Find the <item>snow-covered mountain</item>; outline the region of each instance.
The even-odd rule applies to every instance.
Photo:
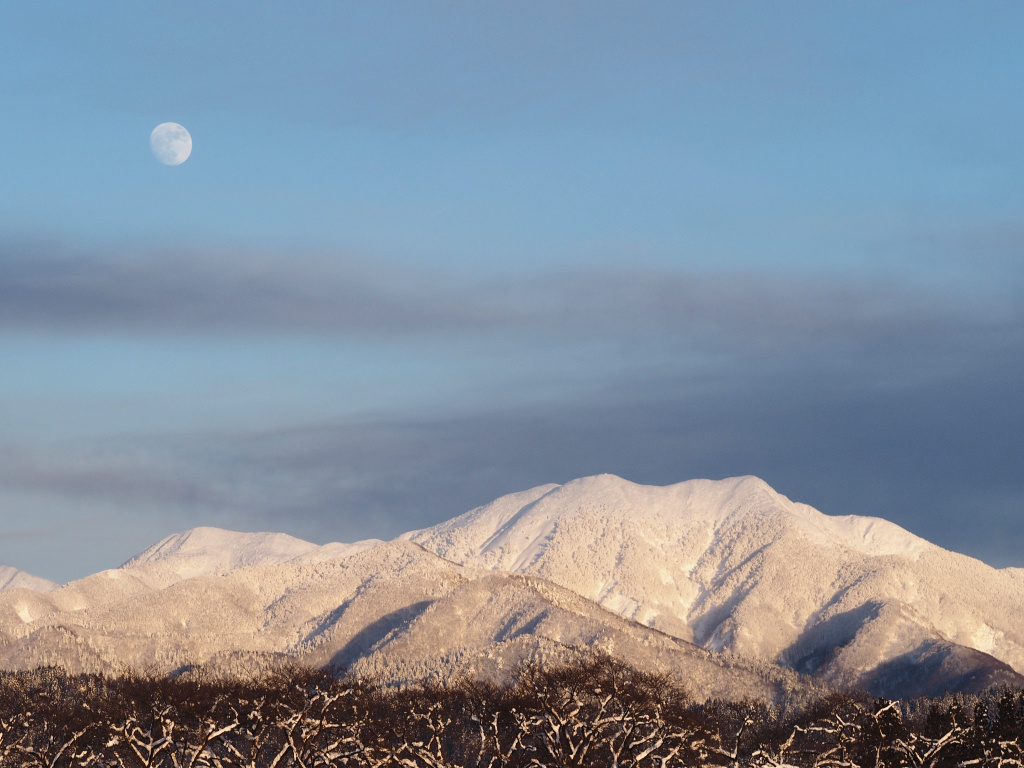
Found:
[[[813,684],[782,668],[725,659],[609,612],[570,591],[540,579],[459,566],[400,539],[335,559],[276,562],[184,579],[166,587],[155,587],[126,567],[100,572],[46,595],[24,590],[0,595],[0,666],[11,669],[60,664],[71,671],[118,671],[127,667],[168,673],[202,663],[227,672],[246,672],[284,657],[315,665],[334,665],[387,683],[418,679],[442,680],[471,675],[500,680],[526,659],[564,659],[582,647],[624,655],[644,667],[682,674],[705,695],[775,700],[806,697],[816,690]]]
[[[335,543],[321,546],[281,533],[242,533],[209,527],[199,527],[161,540],[124,564],[121,568],[155,586],[166,587],[178,582],[200,576],[221,575],[240,568],[303,561],[314,562],[348,556],[381,543],[378,539],[347,544]]]
[[[514,493],[435,527],[407,534],[392,542],[316,545],[282,534],[243,534],[204,527],[166,538],[125,564],[47,592],[20,588],[0,592],[0,667],[19,668],[58,663],[72,670],[118,670],[126,665],[166,672],[200,663],[235,672],[280,657],[339,666],[394,682],[471,674],[500,679],[524,658],[560,658],[591,646],[645,667],[682,674],[697,696],[803,697],[827,683],[862,686],[891,695],[1024,682],[1024,569],[995,569],[939,548],[882,519],[830,516],[790,501],[756,478],[688,482],[666,487],[640,486],[608,474]]]
[[[995,570],[977,560],[941,549],[885,520],[860,516],[831,517],[781,496],[758,478],[744,477],[718,481],[696,480],[666,487],[640,486],[609,474],[512,494],[433,528],[405,536],[456,563],[542,577],[631,619],[712,650],[771,660],[840,684],[866,686],[880,693],[983,685],[1024,670],[1024,569]]]
[[[48,592],[60,587],[58,583],[32,575],[12,567],[0,565],[0,591],[15,589],[27,589],[42,592]]]

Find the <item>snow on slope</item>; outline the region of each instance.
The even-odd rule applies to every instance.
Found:
[[[640,486],[609,474],[507,496],[448,522],[405,536],[443,557],[467,565],[538,576],[570,589],[624,616],[712,650],[777,661],[840,682],[884,686],[885,679],[899,677],[890,662],[942,642],[946,669],[961,669],[966,663],[990,664],[992,674],[1010,673],[994,659],[1024,672],[1024,585],[1016,569],[997,571],[973,559],[941,549],[884,520],[866,517],[831,517],[783,497],[758,478],[742,477],[720,481],[696,480],[665,487]],[[969,648],[996,657],[987,661],[966,653]]]
[[[0,591],[18,589],[26,589],[38,592],[48,592],[60,587],[58,583],[26,573],[10,566],[0,565]]]
[[[121,569],[135,572],[147,582],[156,586],[165,587],[182,580],[207,575],[222,575],[239,568],[301,560],[320,561],[349,556],[380,543],[377,539],[348,544],[334,543],[321,546],[281,533],[243,533],[208,527],[199,527],[161,540],[124,564]]]
[[[864,686],[879,694],[902,695],[956,688],[973,691],[995,683],[1023,683],[1024,657],[1024,569],[994,570],[973,559],[941,549],[882,519],[829,516],[780,495],[752,476],[651,488],[604,475],[512,494],[440,525],[385,543],[374,541],[319,546],[281,534],[244,534],[203,527],[167,538],[117,569],[102,572],[49,592],[0,591],[0,668],[60,663],[71,669],[117,669],[126,664],[168,671],[200,661],[225,669],[278,654],[345,666],[395,682],[472,673],[500,677],[520,658],[557,657],[592,644],[637,664],[683,672],[709,690],[770,698],[793,681],[775,663],[837,683]]]
[[[395,541],[343,558],[318,562],[295,561],[237,568],[225,574],[200,576],[118,598],[113,592],[76,611],[57,610],[60,597],[39,596],[53,608],[27,624],[11,616],[12,605],[0,594],[0,666],[19,669],[58,662],[72,671],[109,671],[132,667],[168,672],[205,662],[226,671],[240,671],[283,654],[309,663],[341,665],[387,683],[419,679],[450,680],[469,673],[496,679],[506,678],[520,659],[564,658],[580,647],[599,647],[647,667],[680,673],[704,695],[759,698],[804,697],[817,690],[791,672],[769,667],[761,669],[735,662],[727,664],[711,654],[609,613],[576,595],[541,580],[457,566],[407,541]],[[111,580],[106,572],[88,578]]]
[[[128,569],[157,564],[166,565],[184,579],[202,575],[225,573],[236,568],[268,563],[286,562],[307,554],[318,547],[314,544],[282,533],[242,533],[209,527],[199,527],[161,540],[124,564],[123,568]]]
[[[41,628],[65,626],[68,615],[98,616],[110,606],[128,606],[129,613],[147,601],[162,599],[153,595],[162,594],[179,583],[185,583],[184,592],[201,587],[203,577],[215,578],[238,572],[261,578],[273,573],[274,566],[292,563],[318,563],[348,557],[380,544],[376,539],[347,544],[336,543],[319,546],[284,534],[266,533],[242,533],[212,528],[198,528],[163,539],[120,567],[103,571],[43,593],[21,591],[0,602],[0,644],[5,633],[35,632]],[[118,615],[113,615],[111,633],[116,636],[121,630]],[[211,642],[216,643],[221,633],[211,627]],[[272,570],[265,572],[254,571],[259,566],[267,566]],[[52,660],[45,663],[63,663]]]

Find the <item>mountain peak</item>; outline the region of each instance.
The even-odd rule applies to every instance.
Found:
[[[280,561],[293,559],[314,550],[318,545],[281,533],[261,532],[239,532],[212,527],[202,526],[166,537],[127,562],[124,567],[132,567],[171,558],[194,557],[213,558],[235,567],[257,564],[266,560]]]
[[[504,497],[446,523],[409,535],[425,548],[457,563],[541,577],[567,588],[627,618],[714,650],[730,650],[742,655],[772,659],[809,658],[833,641],[833,633],[843,635],[872,601],[898,607],[906,605],[927,618],[908,628],[907,652],[923,637],[994,637],[991,643],[970,640],[974,647],[1017,666],[1024,660],[1024,648],[1008,639],[1017,626],[996,626],[968,598],[942,610],[939,595],[950,605],[955,590],[946,570],[978,570],[982,581],[991,578],[982,564],[943,550],[880,518],[856,516],[833,517],[787,498],[758,477],[744,476],[715,480],[697,479],[666,486],[640,485],[612,475],[597,475]],[[867,659],[877,651],[868,643],[857,646]],[[895,621],[898,610],[878,619],[882,623]],[[991,588],[1003,592],[1007,585],[993,580]]]
[[[434,527],[405,534],[401,537],[421,542],[429,537],[452,559],[462,563],[490,553],[518,551],[511,559],[501,558],[507,568],[515,561],[521,568],[526,548],[536,552],[559,524],[568,524],[570,520],[587,515],[602,525],[613,520],[706,528],[712,537],[725,526],[762,526],[772,519],[772,525],[798,531],[806,538],[871,556],[895,555],[917,559],[932,545],[893,523],[873,516],[828,516],[807,505],[790,500],[759,477],[748,475],[715,480],[696,479],[665,486],[641,485],[611,474],[602,474],[575,479],[560,485],[550,484],[511,494]]]
[[[18,589],[27,589],[38,592],[46,593],[56,589],[61,585],[47,579],[35,576],[9,566],[0,565],[0,591]]]
[[[123,569],[142,570],[166,583],[204,575],[222,574],[238,568],[285,562],[308,555],[318,549],[318,545],[281,533],[259,532],[252,533],[232,531],[213,527],[197,527],[163,539],[122,565]]]
[[[715,531],[728,520],[794,506],[759,478],[747,476],[718,480],[693,480],[666,486],[641,485],[611,474],[602,474],[572,480],[562,485],[550,484],[505,496],[447,522],[405,536],[454,561],[523,572],[539,560],[561,531],[582,526],[581,536],[597,541],[624,525],[663,529],[667,526],[700,527]]]

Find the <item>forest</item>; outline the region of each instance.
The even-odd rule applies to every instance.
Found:
[[[315,766],[507,768],[720,766],[724,767],[921,768],[1024,765],[1024,691],[998,688],[979,695],[949,694],[941,698],[904,701],[877,700],[858,692],[835,693],[801,708],[774,707],[757,702],[698,701],[687,694],[684,681],[640,671],[601,655],[558,666],[523,665],[509,685],[500,686],[469,680],[446,686],[387,687],[322,670],[288,667],[247,679],[214,678],[195,672],[170,678],[130,672],[115,676],[72,674],[51,666],[28,672],[0,672],[0,766],[82,766],[196,768],[311,768]]]

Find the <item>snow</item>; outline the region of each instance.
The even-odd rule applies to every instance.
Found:
[[[135,572],[148,583],[161,587],[167,587],[177,582],[202,576],[223,575],[240,568],[296,562],[313,563],[348,557],[380,544],[380,540],[373,539],[351,543],[331,543],[321,546],[281,533],[264,532],[244,533],[209,527],[200,527],[167,537],[122,565],[121,570]]]
[[[305,555],[316,549],[317,545],[280,533],[241,533],[209,527],[198,527],[185,532],[167,537],[130,560],[123,567],[132,568],[154,563],[171,561],[192,575],[229,571],[235,568],[273,562],[285,562]]]
[[[384,543],[381,539],[368,539],[349,544],[336,542],[327,544],[298,556],[294,561],[309,562],[320,562],[348,557]]]
[[[195,661],[231,668],[239,659],[286,654],[314,663],[335,663],[391,681],[474,673],[499,675],[521,658],[554,657],[575,645],[606,648],[650,669],[686,670],[710,689],[768,696],[752,669],[731,672],[688,642],[728,654],[731,666],[743,659],[788,681],[776,662],[844,684],[864,683],[894,660],[920,658],[940,647],[974,665],[989,663],[972,648],[1024,672],[1024,570],[998,570],[931,544],[887,521],[867,516],[832,517],[780,495],[757,477],[697,480],[661,487],[635,484],[609,474],[514,493],[431,528],[410,532],[389,543],[375,540],[321,546],[279,533],[242,533],[203,527],[165,538],[122,566],[50,591],[0,591],[0,634],[11,639],[0,651],[0,666],[32,665],[59,655],[68,669],[112,670],[124,665],[167,670]]]
[[[19,589],[27,589],[38,592],[49,592],[61,586],[55,582],[32,575],[9,566],[0,565],[0,591]]]
[[[869,516],[832,517],[785,497],[756,477],[738,477],[720,481],[696,480],[665,487],[641,486],[611,475],[601,475],[506,497],[439,526],[410,534],[410,538],[443,557],[465,565],[540,576],[599,602],[602,606],[713,650],[724,650],[750,658],[784,661],[798,656],[825,655],[835,641],[823,628],[842,621],[843,615],[864,615],[864,622],[886,622],[895,639],[884,644],[892,658],[930,639],[948,640],[981,650],[1024,672],[1024,602],[1015,568],[998,572],[968,557],[945,551],[887,521]],[[895,606],[896,613],[872,618],[862,610],[871,602]],[[842,639],[859,647],[872,633]],[[835,677],[850,671],[836,668]]]

